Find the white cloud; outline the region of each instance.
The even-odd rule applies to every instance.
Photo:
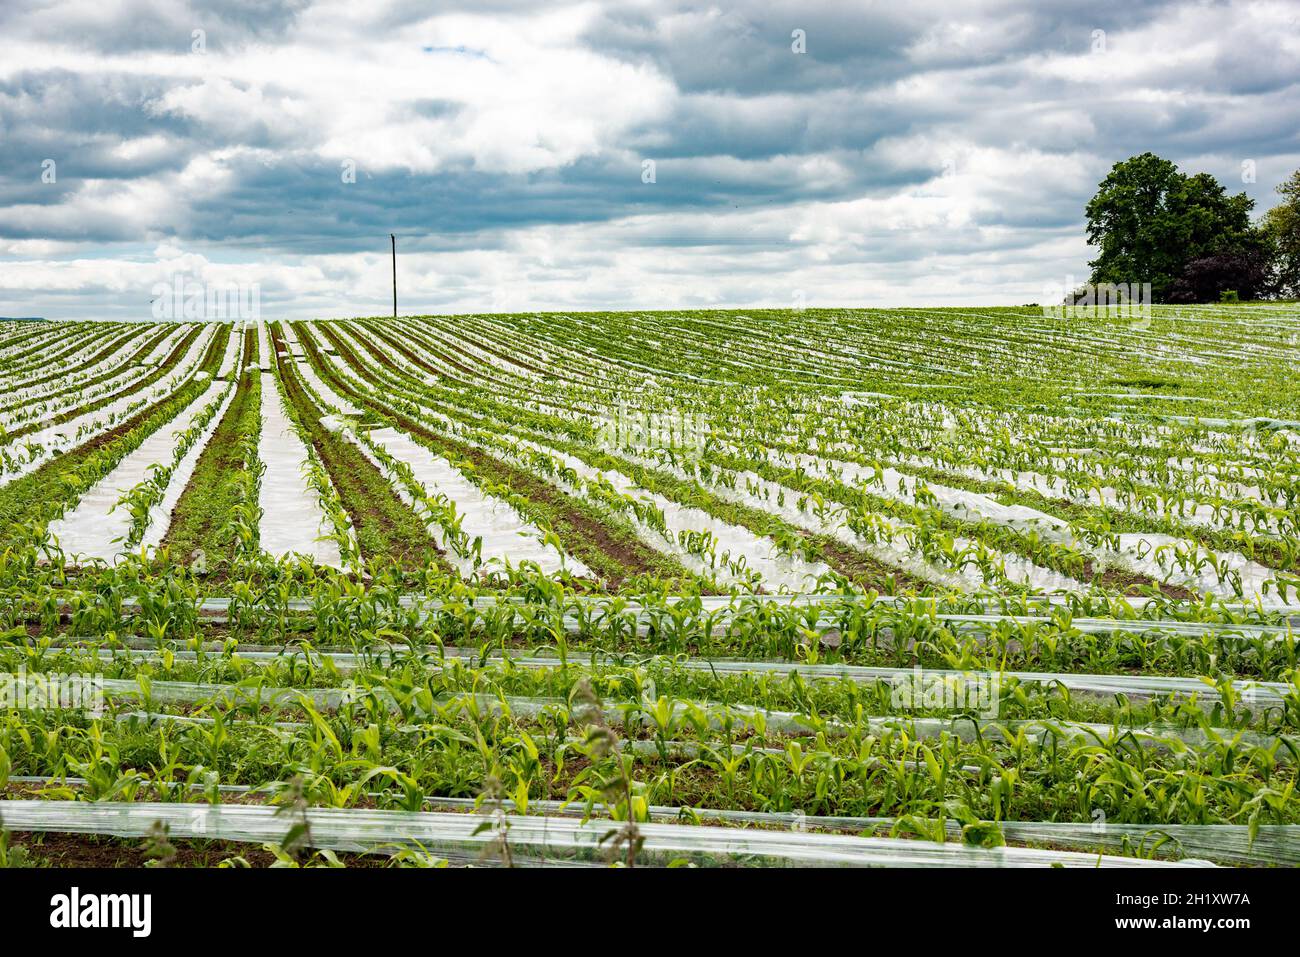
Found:
[[[1111,163],[1148,147],[1229,177],[1249,155],[1261,171],[1251,193],[1264,201],[1295,165],[1300,41],[1293,5],[1272,2],[1132,7],[1115,3],[1038,5],[996,0],[951,13],[939,4],[891,8],[779,3],[744,11],[624,2],[454,9],[330,0],[250,24],[194,13],[182,2],[74,0],[0,18],[0,129],[11,160],[0,182],[0,313],[130,316],[147,289],[170,271],[263,284],[263,303],[291,317],[385,310],[390,290],[382,241],[391,229],[403,236],[402,302],[427,311],[787,303],[796,288],[816,303],[1024,301],[1049,277],[1086,271],[1081,206]],[[41,156],[59,156],[58,192],[34,184]],[[786,18],[809,26],[808,54],[790,52]],[[640,187],[641,158],[656,158],[658,184]],[[341,161],[357,163],[358,185],[339,187]],[[207,28],[207,53],[190,52],[190,30]],[[1092,29],[1106,29],[1106,53],[1090,53]]]

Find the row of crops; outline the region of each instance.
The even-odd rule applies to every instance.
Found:
[[[264,323],[4,323],[0,336],[0,863],[133,862],[419,866],[509,864],[1171,867],[1300,865],[1300,685],[1294,629],[1300,614],[1300,394],[1293,386],[1300,309],[1284,306],[1158,307],[1150,318],[1046,317],[1035,308],[500,315]]]

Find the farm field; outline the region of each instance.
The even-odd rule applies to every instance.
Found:
[[[0,863],[414,866],[576,864],[739,866],[1300,866],[1300,683],[1294,630],[1300,616],[1300,305],[1154,306],[1150,317],[1045,316],[1039,307],[451,316],[259,323],[0,322]]]

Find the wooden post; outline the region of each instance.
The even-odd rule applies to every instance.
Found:
[[[390,239],[392,246],[392,264],[393,286],[393,318],[397,319],[397,295],[396,272],[395,235],[390,233]]]

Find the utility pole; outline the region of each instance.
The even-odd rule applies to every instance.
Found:
[[[397,320],[397,294],[396,271],[395,235],[390,233],[390,239],[392,246],[392,264],[393,286],[393,318]]]

